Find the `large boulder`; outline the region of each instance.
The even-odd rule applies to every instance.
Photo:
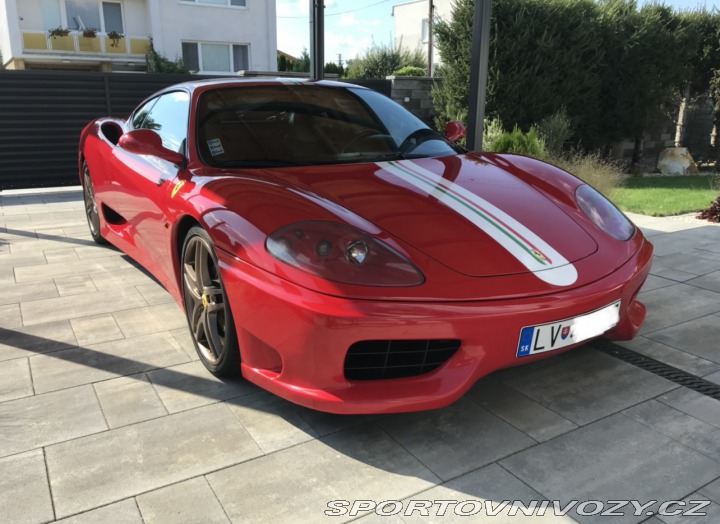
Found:
[[[698,170],[694,161],[687,147],[670,147],[661,151],[656,168],[664,175],[698,175]]]

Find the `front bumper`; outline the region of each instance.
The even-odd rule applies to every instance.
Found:
[[[350,300],[317,293],[291,283],[243,262],[223,252],[218,252],[220,266],[238,332],[244,378],[296,404],[323,411],[344,414],[385,413],[416,411],[443,407],[457,400],[479,379],[499,369],[527,363],[553,355],[558,351],[520,358],[515,356],[522,327],[566,319],[598,309],[621,299],[620,322],[603,337],[617,340],[630,339],[636,335],[645,317],[645,307],[635,298],[650,271],[652,247],[646,240],[637,253],[613,273],[589,285],[544,296],[507,300],[441,303]],[[414,377],[383,380],[349,381],[344,377],[344,363],[348,348],[358,340],[459,339],[462,347],[443,365],[430,373]]]

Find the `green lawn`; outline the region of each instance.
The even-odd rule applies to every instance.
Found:
[[[625,180],[622,186],[611,191],[610,195],[611,199],[621,210],[653,216],[667,216],[699,211],[708,207],[720,194],[720,178],[713,176],[701,176],[636,177],[631,177]]]

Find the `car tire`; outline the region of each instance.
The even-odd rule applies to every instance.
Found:
[[[95,197],[91,174],[87,162],[83,162],[82,168],[83,172],[83,196],[85,208],[85,213],[92,239],[97,243],[103,245],[108,243],[100,234],[101,225],[100,224],[100,214]]]
[[[235,324],[219,270],[217,257],[211,239],[205,230],[197,226],[190,229],[184,241],[180,262],[183,299],[189,328],[194,345],[202,363],[214,376],[227,377],[237,376],[240,372],[240,355]]]

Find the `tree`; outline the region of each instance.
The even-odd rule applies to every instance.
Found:
[[[293,62],[292,71],[297,72],[310,72],[311,59],[308,52],[306,48],[304,48],[300,57]]]
[[[396,47],[391,44],[378,45],[374,43],[369,49],[365,50],[361,56],[355,58],[348,66],[347,73],[348,78],[363,79],[383,79],[401,68],[409,66],[427,68],[424,53],[418,49],[413,51],[399,45]]]
[[[183,61],[180,57],[173,61],[157,53],[154,47],[152,39],[150,39],[146,56],[147,73],[178,74],[189,74],[189,70],[185,66]]]

